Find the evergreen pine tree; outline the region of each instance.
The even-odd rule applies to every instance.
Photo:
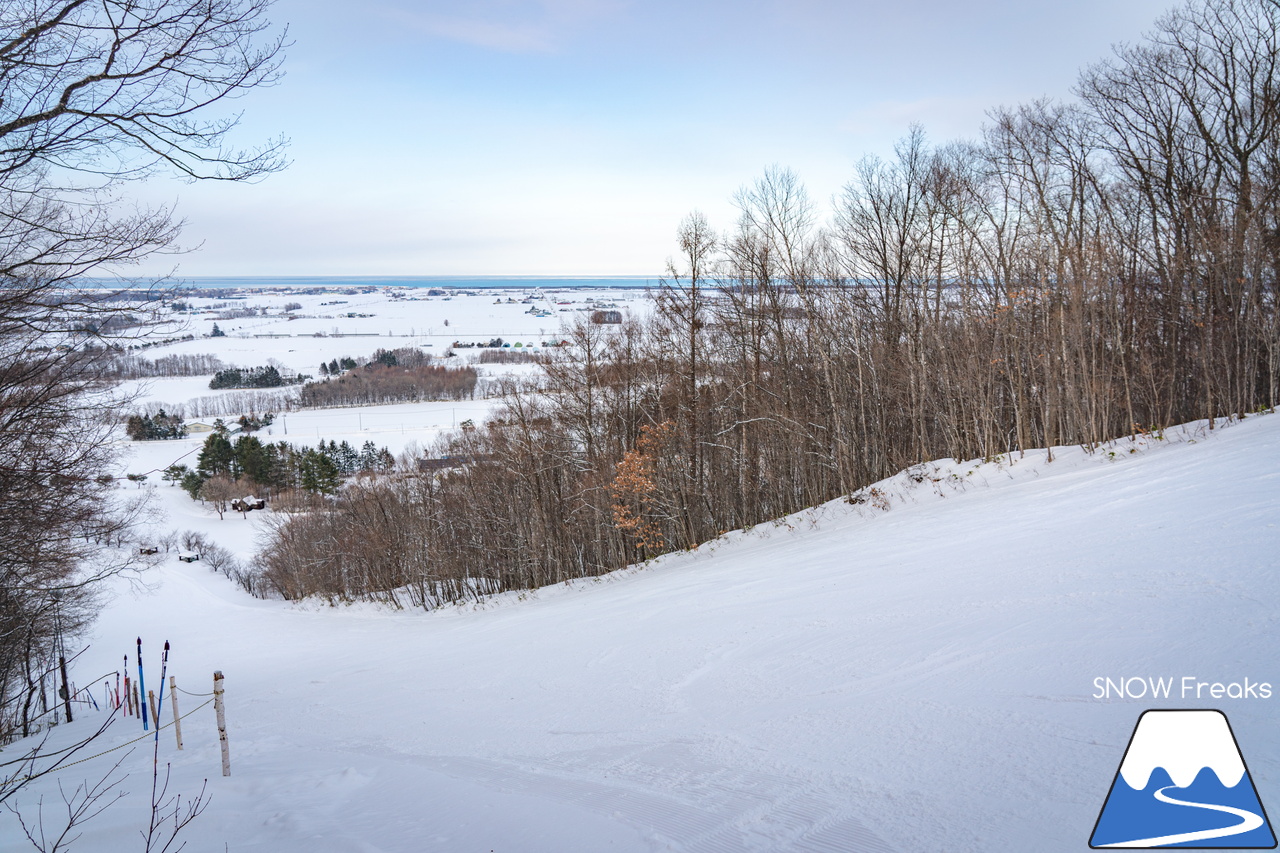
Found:
[[[345,439],[338,448],[336,454],[336,460],[342,473],[347,475],[352,474],[359,470],[360,466],[359,461],[359,455]]]
[[[303,453],[299,463],[299,480],[302,488],[308,492],[332,495],[337,492],[341,482],[338,466],[329,456],[316,450],[308,449]]]
[[[226,436],[225,429],[221,431],[216,431],[209,435],[202,448],[197,461],[197,471],[203,480],[216,475],[230,475],[235,454],[232,445]]]
[[[192,471],[187,471],[182,477],[179,483],[180,487],[189,494],[192,500],[197,500],[205,479],[196,472]]]
[[[259,484],[268,485],[271,478],[270,461],[265,448],[260,440],[254,436],[242,436],[234,443],[235,465],[237,472],[237,478],[246,477],[254,482]]]
[[[185,465],[176,463],[163,470],[162,477],[163,480],[174,485],[178,485],[191,470]]]

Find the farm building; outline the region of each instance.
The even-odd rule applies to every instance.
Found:
[[[452,468],[460,467],[465,463],[465,459],[461,457],[444,457],[440,458],[421,458],[417,460],[417,466],[420,473],[431,473]]]
[[[199,421],[186,423],[186,429],[189,434],[206,433],[214,432],[215,428],[214,424]],[[228,434],[235,434],[241,432],[241,425],[232,423],[223,424]]]

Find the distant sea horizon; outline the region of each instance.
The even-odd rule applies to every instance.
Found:
[[[660,276],[516,276],[478,275],[474,276],[193,276],[176,278],[173,282],[182,287],[205,288],[311,288],[396,287],[458,289],[517,289],[540,288],[552,290],[582,288],[636,289],[657,286]]]

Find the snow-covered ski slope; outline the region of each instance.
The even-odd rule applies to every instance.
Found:
[[[184,720],[184,752],[163,732],[160,762],[173,762],[173,788],[191,795],[207,776],[213,804],[188,832],[189,850],[306,853],[433,851],[1062,851],[1084,850],[1138,715],[1148,707],[1220,708],[1227,714],[1264,805],[1280,813],[1280,688],[1277,562],[1280,556],[1280,416],[1262,415],[1210,432],[1201,424],[1087,453],[1069,448],[988,463],[937,463],[887,481],[860,506],[839,502],[598,580],[502,598],[481,608],[423,613],[254,601],[205,567],[168,561],[147,576],[148,590],[119,586],[77,668],[80,682],[116,668],[141,634],[154,661],[164,639],[174,644],[169,669],[187,691],[209,692],[214,668],[225,672],[233,776],[222,779],[211,707]],[[108,852],[140,849],[136,828],[145,821],[151,762],[149,747],[125,758],[130,795],[88,825],[75,850]],[[1095,678],[1133,676],[1273,684],[1272,698],[1095,699]],[[64,786],[103,773],[119,752],[60,773]],[[15,819],[1,815],[0,850],[21,850]],[[24,811],[58,796],[46,779],[21,798]],[[110,729],[104,746],[136,736],[132,719]],[[57,728],[53,744],[84,728]]]

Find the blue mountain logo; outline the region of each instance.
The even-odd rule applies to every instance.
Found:
[[[1274,849],[1278,844],[1225,714],[1215,710],[1149,710],[1141,714],[1089,841],[1091,849],[1127,848],[1131,849],[1186,848]]]

